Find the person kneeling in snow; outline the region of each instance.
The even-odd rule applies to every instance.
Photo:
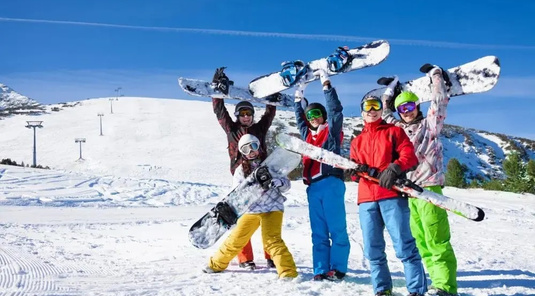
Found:
[[[263,198],[252,204],[248,212],[239,218],[235,227],[216,253],[211,257],[208,266],[202,270],[206,273],[215,273],[220,272],[226,269],[231,261],[249,241],[252,236],[261,224],[262,226],[262,238],[265,250],[271,257],[275,264],[279,278],[293,278],[297,277],[297,272],[295,263],[292,254],[290,253],[281,236],[284,205],[283,204],[286,199],[281,192],[285,192],[290,189],[290,182],[288,178],[284,177],[280,178],[273,178],[269,188],[263,194]],[[260,166],[262,157],[266,152],[260,149],[260,142],[257,137],[251,134],[245,134],[240,139],[238,145],[241,156],[241,163],[235,171],[233,179],[233,187],[237,186],[244,181],[246,177],[252,173]]]

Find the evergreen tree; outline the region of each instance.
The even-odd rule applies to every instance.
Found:
[[[527,164],[527,174],[529,178],[534,179],[535,179],[535,160],[531,159]]]
[[[466,183],[465,177],[464,175],[465,171],[459,161],[455,158],[451,158],[448,163],[446,172],[445,177],[445,185],[447,186],[451,186],[461,188],[465,188],[467,184]]]
[[[529,180],[527,174],[526,166],[523,162],[519,153],[513,151],[503,162],[503,167],[504,171],[507,176],[504,183],[505,189],[512,192],[519,193],[529,192],[533,190],[529,186]]]

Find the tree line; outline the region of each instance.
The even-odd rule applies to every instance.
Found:
[[[513,152],[507,156],[503,163],[503,170],[506,176],[504,179],[491,178],[487,180],[475,178],[468,182],[465,174],[467,170],[466,166],[462,165],[457,159],[451,158],[447,165],[445,177],[445,185],[460,188],[482,188],[488,190],[505,191],[517,193],[530,193],[535,194],[535,160],[532,159],[527,162],[523,161],[521,155],[517,152]]]

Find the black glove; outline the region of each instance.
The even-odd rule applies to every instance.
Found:
[[[256,180],[261,186],[263,189],[267,190],[269,187],[271,183],[272,177],[267,167],[265,166],[261,166],[254,171],[254,176]]]
[[[390,163],[388,167],[379,175],[379,185],[387,189],[391,189],[395,182],[398,176],[402,173],[401,169],[398,165],[394,163]]]
[[[358,173],[367,173],[369,167],[365,164],[357,164],[357,167],[355,168],[350,169],[346,170],[347,172],[347,173],[353,181],[358,183],[360,179],[360,175],[359,177]]]
[[[212,81],[212,83],[215,87],[215,89],[226,95],[228,95],[230,86],[234,84],[232,80],[231,82],[224,72],[225,67],[221,67],[221,68],[216,69]]]

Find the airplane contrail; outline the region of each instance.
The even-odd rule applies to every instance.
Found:
[[[318,34],[305,34],[272,32],[263,32],[249,31],[189,28],[163,27],[114,24],[102,23],[54,20],[35,19],[13,18],[0,17],[0,21],[7,22],[17,22],[36,23],[83,26],[103,27],[140,30],[164,31],[224,35],[262,37],[287,38],[290,39],[302,39],[328,41],[365,42],[380,39],[386,39],[392,44],[411,46],[420,46],[446,48],[473,49],[498,49],[521,50],[534,50],[535,46],[523,45],[509,45],[479,44],[450,42],[423,40],[401,39],[396,39],[369,37],[340,35]]]

